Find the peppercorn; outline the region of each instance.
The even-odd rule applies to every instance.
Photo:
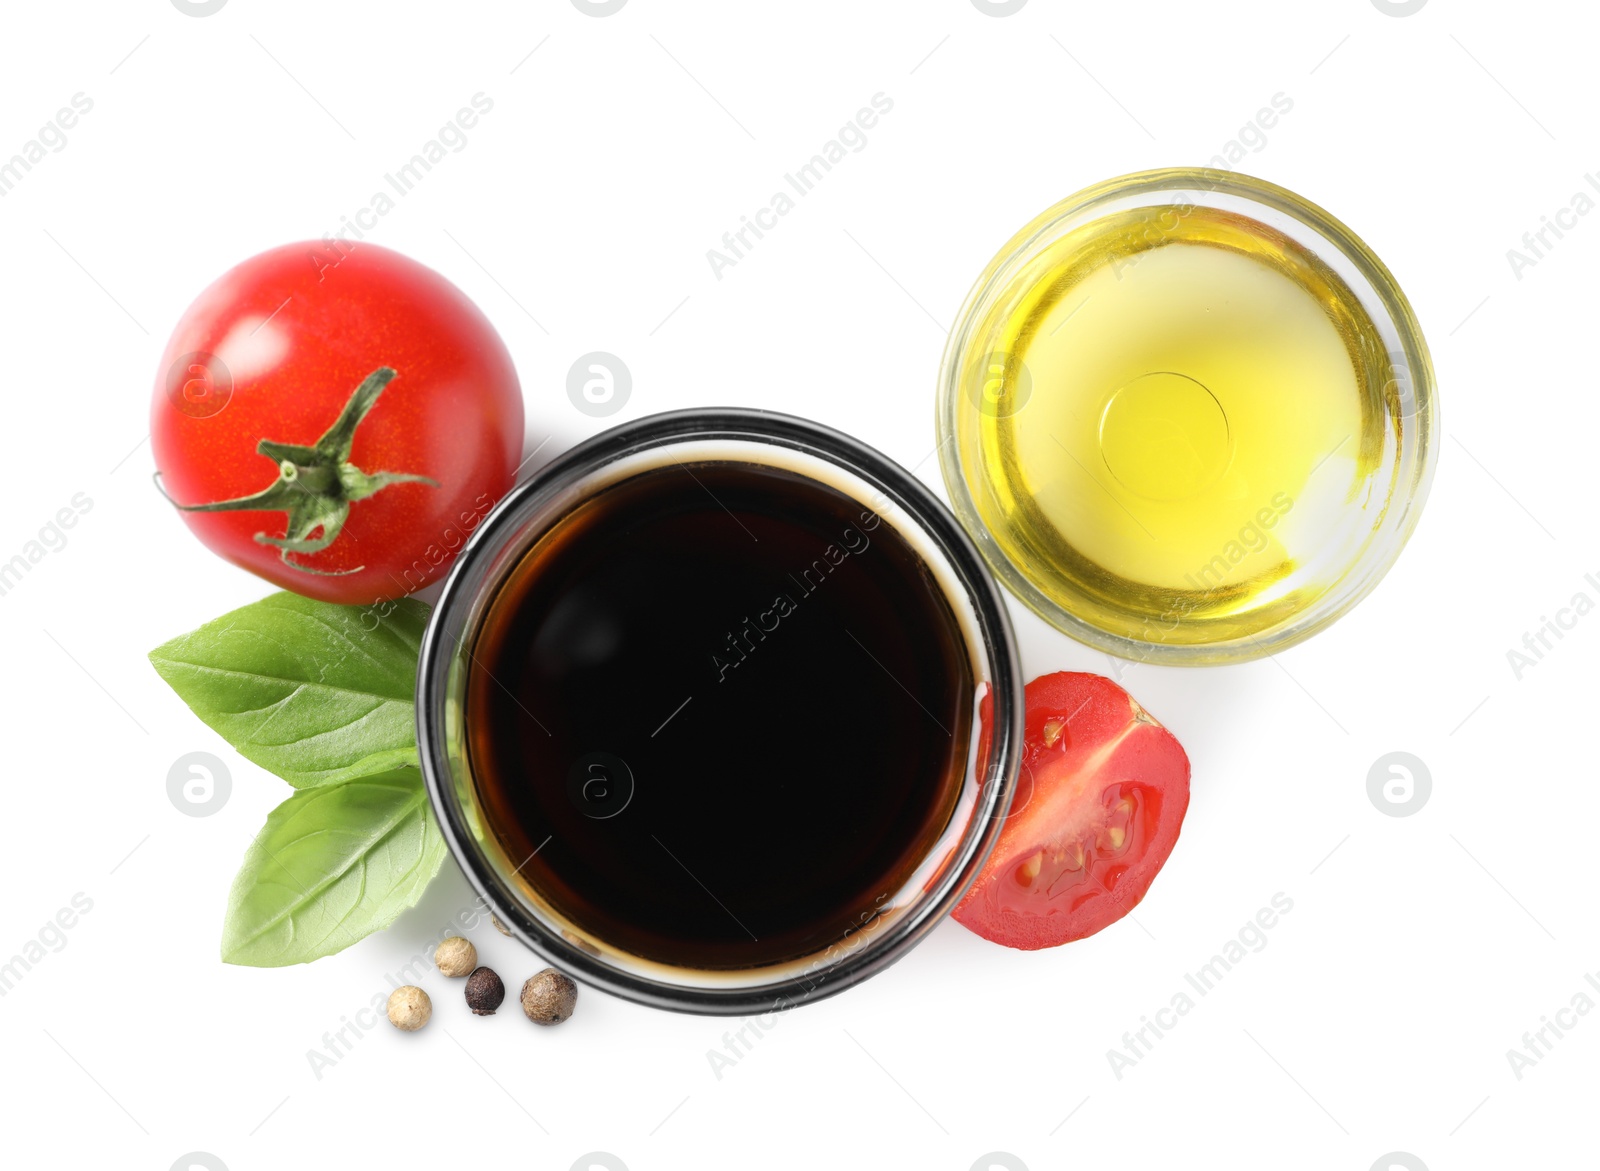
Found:
[[[563,1022],[573,1014],[578,992],[576,982],[552,968],[546,968],[526,981],[521,992],[521,1006],[529,1020],[540,1025],[555,1025]]]
[[[474,945],[469,941],[460,937],[448,937],[439,944],[434,957],[436,965],[441,974],[452,978],[466,976],[477,966],[477,957]]]
[[[416,1031],[426,1025],[431,1017],[431,1000],[426,992],[416,986],[402,986],[393,991],[387,1002],[387,1014],[390,1021],[395,1027],[404,1031]]]
[[[490,967],[478,967],[468,976],[465,991],[466,1002],[475,1015],[493,1015],[504,1000],[505,990],[502,980]]]

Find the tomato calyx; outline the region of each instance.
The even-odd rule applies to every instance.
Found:
[[[159,472],[154,478],[158,488],[176,508],[188,512],[215,512],[250,510],[286,512],[285,536],[255,533],[256,542],[277,548],[283,564],[304,573],[335,577],[360,572],[364,566],[338,571],[320,570],[296,562],[290,554],[312,554],[327,549],[337,539],[349,517],[351,505],[397,483],[422,483],[438,488],[439,482],[425,475],[389,472],[367,473],[349,461],[356,430],[376,403],[384,388],[398,373],[386,365],[370,373],[355,390],[334,423],[311,447],[260,439],[255,451],[278,464],[278,477],[266,489],[249,496],[215,502],[187,505],[172,499],[162,486]]]

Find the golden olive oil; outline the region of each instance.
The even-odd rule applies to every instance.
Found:
[[[963,343],[955,430],[965,485],[999,549],[1048,600],[1105,632],[1143,642],[1193,646],[1253,637],[1282,623],[1327,590],[1357,555],[1387,503],[1379,469],[1386,433],[1400,428],[1388,354],[1369,315],[1349,287],[1319,258],[1267,225],[1236,213],[1201,207],[1120,210],[1073,229],[1034,254],[988,302]]]

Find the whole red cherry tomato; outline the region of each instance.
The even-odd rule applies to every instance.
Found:
[[[510,487],[522,448],[524,415],[519,383],[509,353],[488,320],[458,288],[422,264],[373,244],[310,242],[279,247],[242,262],[207,288],[180,320],[163,355],[153,402],[151,439],[160,486],[201,541],[220,555],[286,589],[336,603],[368,604],[402,596],[440,579],[466,537]]]

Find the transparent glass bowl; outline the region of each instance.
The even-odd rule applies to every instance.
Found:
[[[1329,626],[1370,592],[1394,562],[1418,521],[1436,463],[1437,410],[1433,370],[1421,330],[1408,303],[1385,266],[1349,229],[1320,208],[1274,184],[1223,170],[1168,169],[1131,174],[1090,187],[1047,210],[1015,235],[980,275],[960,312],[945,351],[939,381],[936,419],[944,477],[954,510],[1004,586],[1054,627],[1093,647],[1133,660],[1178,665],[1199,665],[1243,661],[1282,650]],[[1341,279],[1370,320],[1375,336],[1358,339],[1363,351],[1386,356],[1388,381],[1380,392],[1389,410],[1363,493],[1353,489],[1333,566],[1322,570],[1321,592],[1286,616],[1245,636],[1214,637],[1195,626],[1183,631],[1184,613],[1174,610],[1170,622],[1149,623],[1147,638],[1114,629],[1088,601],[1076,603],[1047,568],[1006,550],[993,530],[1004,518],[978,465],[977,414],[971,406],[976,370],[994,370],[995,341],[983,328],[1040,287],[1031,283],[1045,267],[1041,260],[1063,236],[1108,217],[1143,209],[1161,209],[1162,222],[1179,222],[1195,208],[1213,209],[1261,223],[1315,257]],[[1030,390],[1037,402],[1037,379]]]
[[[945,507],[909,473],[874,450],[836,431],[798,418],[759,411],[708,409],[656,415],[606,432],[574,448],[508,495],[475,532],[457,560],[430,620],[421,649],[417,694],[419,750],[426,784],[447,843],[471,882],[512,934],[555,966],[587,983],[635,1001],[672,1010],[713,1014],[765,1013],[833,994],[885,968],[926,935],[955,905],[977,874],[997,838],[1015,786],[1022,745],[1023,695],[1019,661],[1002,594],[970,541]],[[864,922],[814,953],[765,967],[710,971],[679,968],[630,954],[565,916],[533,887],[484,820],[463,725],[468,669],[478,625],[507,575],[552,525],[593,494],[632,475],[668,462],[711,458],[782,466],[844,489],[920,547],[963,623],[979,695],[986,686],[992,699],[992,751],[982,772],[976,759],[977,711],[974,704],[970,759],[951,821],[909,881]]]

